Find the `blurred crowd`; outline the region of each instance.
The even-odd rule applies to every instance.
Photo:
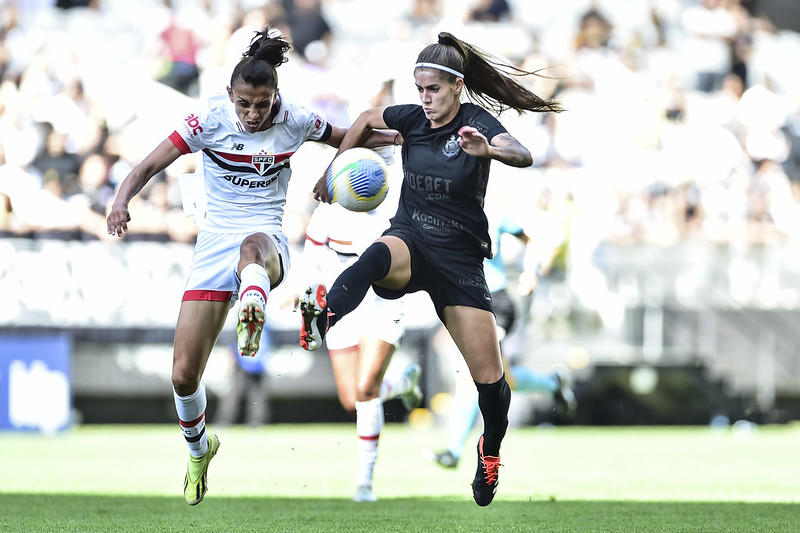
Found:
[[[411,71],[417,52],[444,29],[537,75],[524,78],[540,96],[560,99],[567,111],[556,115],[503,114],[504,125],[534,153],[535,167],[524,170],[495,167],[490,200],[520,213],[523,223],[538,226],[534,212],[548,212],[569,238],[569,254],[589,254],[601,242],[671,245],[691,238],[717,243],[773,243],[796,237],[800,227],[800,125],[800,80],[795,69],[800,52],[800,29],[769,19],[759,0],[588,0],[555,3],[542,0],[400,0],[389,3],[360,0],[297,0],[247,1],[3,0],[0,33],[0,235],[35,238],[106,239],[105,214],[117,186],[131,167],[172,131],[198,99],[224,92],[232,69],[255,31],[270,22],[293,42],[292,59],[279,69],[281,93],[312,108],[337,125],[346,126],[365,108],[379,104],[418,102]],[[196,170],[200,159],[188,155],[155,179],[129,206],[134,219],[127,239],[193,242],[197,229],[182,209],[177,177]],[[286,210],[289,236],[301,240],[303,223],[313,207],[309,190],[333,154],[328,150],[311,148],[293,159],[294,176]]]

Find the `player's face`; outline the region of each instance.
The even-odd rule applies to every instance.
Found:
[[[276,99],[278,92],[276,88],[265,86],[254,87],[241,81],[228,88],[229,98],[235,106],[236,114],[246,132],[251,133],[265,130],[271,126],[271,111]]]
[[[415,69],[415,81],[425,116],[431,121],[431,127],[438,127],[446,124],[454,118],[460,106],[460,95],[464,80],[458,79],[453,83],[437,69],[423,67]]]

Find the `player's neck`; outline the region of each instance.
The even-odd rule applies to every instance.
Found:
[[[461,107],[461,103],[457,102],[448,114],[444,117],[436,121],[432,120],[430,122],[430,127],[433,129],[440,128],[447,125],[455,119]]]

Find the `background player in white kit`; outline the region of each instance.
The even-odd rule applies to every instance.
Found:
[[[356,413],[356,429],[359,440],[357,489],[353,501],[377,501],[372,489],[373,472],[378,452],[379,437],[384,424],[384,402],[400,396],[409,412],[420,405],[422,393],[418,385],[421,369],[417,363],[410,363],[401,375],[384,377],[403,332],[402,319],[402,300],[383,300],[370,289],[361,304],[350,314],[341,320],[326,338],[340,403],[346,410]],[[385,202],[375,210],[366,213],[349,211],[337,204],[320,203],[314,211],[307,226],[302,268],[305,274],[299,279],[308,279],[308,275],[330,283],[366,249],[389,225],[388,219],[394,209],[392,202]],[[383,206],[388,205],[391,212],[387,213]]]
[[[190,451],[184,488],[184,498],[189,505],[201,502],[207,490],[207,469],[219,446],[219,438],[205,431],[206,392],[201,380],[208,358],[222,329],[231,305],[239,300],[238,349],[243,356],[257,353],[263,327],[265,306],[270,291],[284,280],[290,265],[287,239],[282,230],[283,209],[290,175],[289,159],[304,142],[311,140],[337,147],[347,130],[332,126],[317,114],[289,102],[279,91],[276,67],[287,61],[288,42],[266,28],[256,34],[233,70],[226,95],[211,98],[205,107],[185,118],[183,124],[138,164],[122,182],[107,219],[109,234],[122,236],[131,218],[127,207],[129,202],[151,179],[182,155],[202,150],[207,209],[204,216],[196,217],[200,229],[175,331],[172,378],[177,415]],[[376,131],[364,142],[365,147],[392,144],[394,135]]]

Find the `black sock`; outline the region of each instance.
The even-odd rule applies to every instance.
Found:
[[[504,374],[497,382],[489,384],[476,383],[479,396],[478,402],[484,421],[484,455],[493,456],[499,456],[500,446],[508,425],[508,414],[511,396],[511,391]]]
[[[366,249],[355,263],[342,272],[333,284],[328,292],[328,309],[332,314],[329,319],[329,328],[337,321],[356,308],[364,298],[372,283],[382,279],[388,274],[391,264],[391,256],[388,246],[381,242],[375,242]]]

